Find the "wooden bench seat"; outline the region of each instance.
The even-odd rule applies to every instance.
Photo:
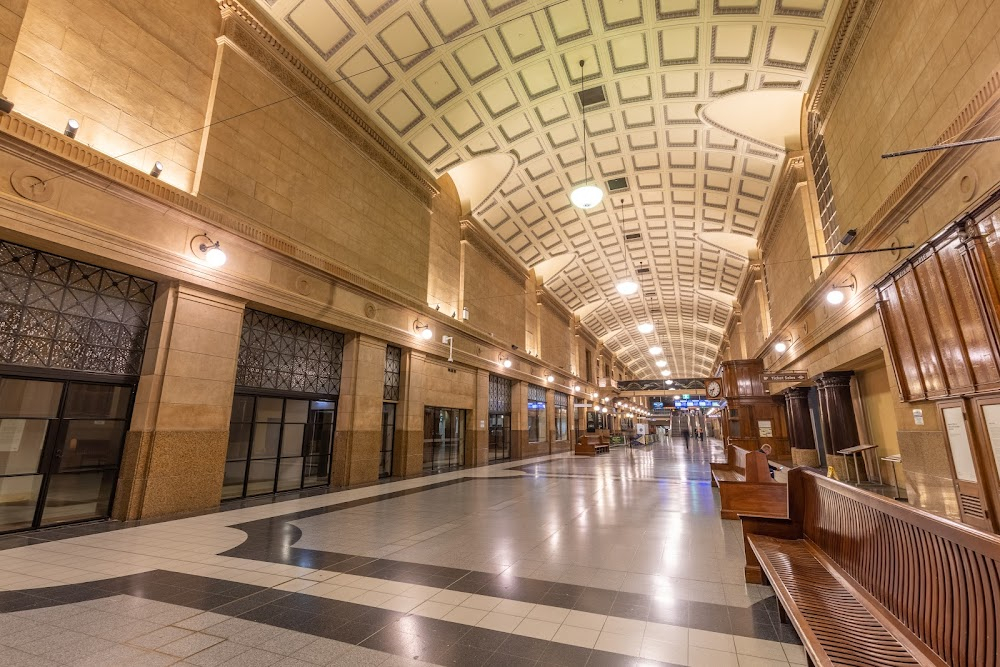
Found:
[[[575,455],[582,455],[595,456],[601,453],[606,453],[610,451],[610,444],[605,436],[594,434],[586,434],[579,437],[574,450]]]
[[[752,583],[770,583],[774,589],[783,621],[791,622],[801,638],[811,664],[860,666],[922,665],[969,667],[1000,667],[1000,538],[818,475],[812,470],[799,468],[789,471],[789,517],[782,519],[741,516],[747,556],[746,580]]]
[[[727,463],[710,463],[713,485],[719,488],[721,504],[721,515],[723,519],[736,520],[740,514],[750,514],[767,517],[783,517],[787,515],[787,486],[771,478],[770,467],[766,457],[762,452],[750,452],[730,444],[727,448]]]

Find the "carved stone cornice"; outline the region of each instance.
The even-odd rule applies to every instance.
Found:
[[[480,224],[470,218],[464,218],[460,221],[461,235],[461,240],[475,247],[482,252],[487,259],[496,266],[507,273],[512,279],[522,284],[526,283],[529,273],[519,262],[509,255],[508,250],[480,228]]]
[[[358,150],[402,185],[405,190],[429,207],[432,199],[439,191],[435,182],[415,166],[389,141],[367,122],[364,116],[335,91],[330,81],[307,66],[302,56],[284,44],[257,18],[236,0],[217,0],[223,17],[222,36],[259,65],[354,146]]]
[[[552,293],[544,287],[540,286],[536,289],[536,301],[539,305],[551,309],[560,318],[568,322],[572,315],[571,311]]]
[[[837,99],[844,83],[855,62],[861,47],[883,0],[847,0],[842,9],[836,31],[830,40],[821,60],[822,64],[819,74],[814,80],[808,105],[811,112],[816,112],[823,120]]]
[[[577,318],[575,324],[575,334],[584,340],[583,341],[596,349],[600,342],[598,338]]]
[[[763,228],[758,243],[762,256],[766,259],[774,242],[784,225],[787,211],[796,190],[806,181],[805,160],[802,152],[789,155],[779,179],[771,205],[766,215]]]

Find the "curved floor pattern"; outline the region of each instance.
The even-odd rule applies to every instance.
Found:
[[[708,483],[708,460],[721,456],[720,444],[672,442],[590,458],[559,455],[291,499],[233,505],[205,515],[136,525],[102,523],[0,538],[0,664],[201,665],[417,664],[561,665],[648,664],[767,666],[805,663],[791,628],[779,624],[770,589],[742,583],[743,553],[738,524],[720,521],[717,496]]]

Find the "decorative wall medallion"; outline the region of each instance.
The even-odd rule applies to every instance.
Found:
[[[958,175],[958,190],[962,201],[967,202],[971,201],[977,193],[978,189],[978,177],[976,172],[972,169],[967,169]]]
[[[305,276],[300,276],[296,279],[295,288],[300,294],[308,296],[313,292],[313,285]]]
[[[374,319],[377,313],[377,309],[374,304],[370,302],[366,302],[364,306],[364,312],[365,316],[369,319]]]
[[[50,179],[54,177],[50,174],[44,175],[25,167],[15,169],[10,178],[11,185],[17,194],[29,200],[41,203],[49,201],[54,193],[54,186]]]

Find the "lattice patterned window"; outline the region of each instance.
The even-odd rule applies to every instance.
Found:
[[[400,394],[401,360],[402,354],[402,350],[396,346],[389,345],[386,350],[384,380],[384,400],[389,401],[398,401]]]
[[[0,241],[0,363],[121,375],[139,375],[156,284],[151,281],[9,243]]]
[[[339,395],[343,360],[344,338],[342,334],[318,327],[253,310],[246,309],[244,316],[236,380],[237,386],[333,396]]]
[[[813,112],[809,114],[808,132],[809,136],[809,153],[814,175],[821,220],[823,241],[827,252],[833,252],[839,242],[840,238],[833,193],[831,173],[821,126],[819,115]]]
[[[489,380],[489,412],[492,414],[510,414],[512,401],[512,384],[511,380],[500,376],[490,375]]]
[[[547,439],[546,412],[546,389],[529,383],[528,390],[528,438],[529,442],[540,442]]]

